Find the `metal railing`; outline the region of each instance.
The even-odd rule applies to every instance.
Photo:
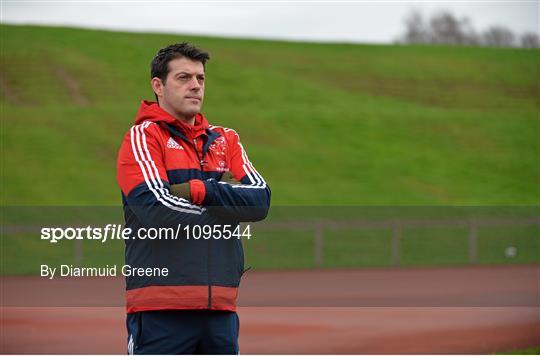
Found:
[[[416,228],[435,228],[439,227],[462,228],[468,228],[468,263],[473,264],[478,263],[478,228],[492,227],[525,226],[540,226],[540,217],[526,217],[528,218],[454,219],[399,219],[377,220],[345,220],[341,221],[321,219],[311,221],[283,222],[262,222],[256,224],[257,230],[313,230],[313,261],[315,267],[322,267],[324,260],[324,231],[333,230],[356,229],[386,229],[391,231],[391,257],[393,266],[399,266],[401,262],[401,243],[404,230]],[[2,233],[16,234],[40,232],[40,228],[36,226],[2,226]],[[81,265],[84,253],[82,240],[75,240],[73,246],[73,265]]]
[[[461,228],[468,228],[468,260],[470,264],[474,264],[478,262],[478,229],[488,227],[540,226],[540,217],[528,217],[522,218],[472,219],[402,219],[380,220],[375,221],[369,220],[349,220],[345,221],[319,220],[311,222],[266,222],[257,224],[257,230],[277,230],[282,229],[309,230],[313,230],[313,249],[314,263],[315,267],[320,267],[323,265],[324,235],[324,230],[357,229],[389,229],[392,231],[391,250],[392,261],[393,265],[398,266],[401,264],[401,243],[403,231],[407,229],[420,228],[436,228],[440,227]]]

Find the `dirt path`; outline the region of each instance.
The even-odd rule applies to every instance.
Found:
[[[81,89],[79,82],[61,66],[56,65],[52,68],[56,76],[66,88],[72,99],[75,104],[82,106],[88,106],[89,102],[88,98],[84,95]]]
[[[539,296],[540,266],[427,268],[409,269],[374,269],[330,271],[250,272],[243,282],[239,312],[241,323],[240,347],[243,354],[278,353],[490,353],[540,344],[540,321]],[[118,296],[123,284],[121,279],[85,279],[48,281],[33,277],[6,277],[2,279],[1,353],[125,353],[124,309]],[[71,300],[71,307],[55,307],[51,305],[66,305]],[[53,299],[62,294],[60,301]]]

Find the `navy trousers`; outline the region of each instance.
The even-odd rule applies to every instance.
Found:
[[[126,320],[128,335],[128,354],[238,354],[239,319],[236,312],[206,310],[161,310],[157,311],[147,311],[128,314]]]

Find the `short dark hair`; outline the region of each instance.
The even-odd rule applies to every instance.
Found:
[[[158,77],[164,84],[169,72],[168,63],[172,60],[184,57],[202,63],[204,68],[206,63],[210,58],[209,54],[194,46],[186,42],[176,43],[160,49],[154,58],[151,63],[151,78]]]

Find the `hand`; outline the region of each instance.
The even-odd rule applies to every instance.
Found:
[[[171,185],[170,188],[170,193],[175,196],[186,199],[186,200],[190,201],[191,197],[190,186],[189,182],[185,182],[187,183],[175,184]]]
[[[223,174],[220,181],[224,182],[234,185],[242,184],[234,178],[231,172],[228,171],[224,173]]]

